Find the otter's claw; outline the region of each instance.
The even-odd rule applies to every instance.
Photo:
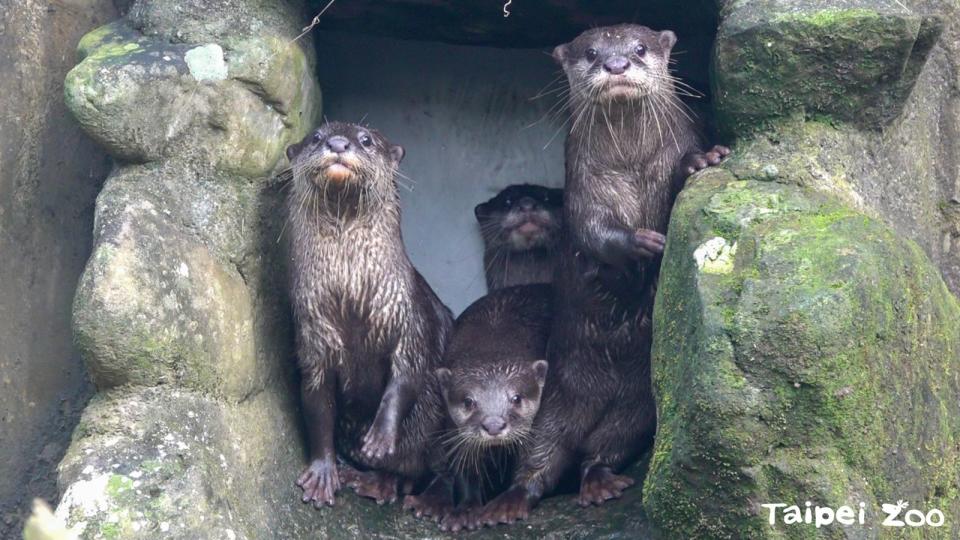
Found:
[[[705,153],[695,152],[691,153],[684,157],[681,166],[683,173],[688,176],[706,168],[720,164],[731,152],[729,148],[721,145],[716,145]]]
[[[581,482],[580,492],[577,502],[582,508],[592,505],[599,505],[609,500],[622,497],[623,491],[634,484],[634,480],[629,477],[615,474],[607,467],[591,467],[584,475]]]
[[[634,233],[633,242],[633,247],[638,258],[650,258],[662,254],[665,248],[666,241],[666,237],[662,234],[656,231],[648,229],[642,229]]]
[[[462,530],[473,530],[477,528],[477,524],[474,515],[477,509],[471,505],[466,507],[458,508],[446,513],[440,522],[440,529],[446,532],[458,532]]]
[[[297,485],[303,489],[302,501],[306,503],[312,502],[317,509],[325,506],[333,506],[335,495],[341,486],[336,465],[332,460],[317,459],[312,461],[297,480]]]
[[[341,473],[344,483],[352,488],[359,496],[373,499],[378,505],[391,504],[398,500],[400,478],[396,475],[380,471],[360,471],[350,468],[344,468]]]
[[[492,500],[474,514],[471,525],[475,527],[485,526],[494,526],[498,524],[509,524],[528,518],[531,506],[525,489],[518,487],[513,487]]]
[[[361,451],[365,457],[373,462],[378,462],[395,453],[397,436],[396,433],[387,430],[379,426],[375,423],[366,434],[363,438],[363,445]]]

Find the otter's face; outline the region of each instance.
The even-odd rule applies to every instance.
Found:
[[[628,101],[663,93],[672,88],[669,67],[670,52],[676,41],[676,35],[670,31],[658,32],[642,26],[629,24],[587,30],[570,43],[555,47],[553,54],[555,60],[562,65],[569,81],[571,98],[579,103],[592,102]]]
[[[510,186],[501,191],[497,196],[475,207],[475,213],[487,248],[497,250],[503,247],[516,252],[553,247],[560,232],[563,190],[534,185],[525,184]]]
[[[524,440],[539,409],[541,396],[548,366],[545,360],[502,365],[492,371],[488,367],[474,372],[463,370],[438,369],[436,373],[447,405],[448,414],[457,428],[457,434],[460,439],[475,446],[493,446],[510,444]]]
[[[306,181],[321,189],[332,187],[371,187],[370,183],[392,181],[397,168],[404,155],[402,146],[390,144],[379,132],[359,125],[336,122],[324,124],[304,138],[301,142],[288,147],[286,153],[294,173],[294,181]]]

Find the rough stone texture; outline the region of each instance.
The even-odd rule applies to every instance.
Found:
[[[876,215],[918,243],[938,266],[952,291],[960,296],[960,135],[960,1],[869,2],[864,5],[887,15],[875,17],[862,6],[852,10],[841,2],[825,4],[783,1],[765,3],[727,2],[716,48],[714,92],[722,131],[750,146],[752,172],[738,171],[742,175],[773,178],[786,173],[805,185],[815,184],[833,191],[848,189],[849,202]],[[899,47],[911,47],[909,56],[893,51],[891,43],[878,37],[891,34],[874,29],[869,22],[920,23],[916,45],[907,40]],[[798,120],[785,129],[782,117],[819,118],[821,123],[805,126]],[[876,73],[861,64],[875,52]],[[874,77],[878,72],[889,72],[885,77]],[[825,51],[820,42],[835,48]],[[929,41],[937,33],[940,40]]]
[[[816,190],[778,182],[739,179],[724,169],[699,176],[683,193],[674,211],[655,314],[654,381],[658,402],[659,431],[645,491],[647,509],[653,521],[675,536],[706,538],[770,538],[845,537],[843,528],[769,527],[764,502],[802,503],[807,500],[834,507],[867,502],[868,526],[849,530],[850,537],[884,537],[877,518],[881,504],[906,499],[913,508],[939,508],[950,517],[960,512],[960,418],[955,413],[960,403],[960,306],[920,248],[877,221]],[[934,538],[956,538],[960,525],[953,520],[948,529],[925,531]]]
[[[910,9],[901,3],[884,0],[866,2],[847,0],[812,2],[805,0],[773,0],[765,2],[746,0],[727,0],[721,9],[722,24],[717,36],[714,73],[720,121],[729,134],[743,135],[764,127],[764,121],[800,110],[808,114],[824,114],[866,127],[877,127],[897,116],[942,28],[942,19]]]
[[[836,3],[734,1],[724,4],[715,62],[720,129],[736,138],[735,154],[723,167],[693,178],[679,199],[672,218],[655,314],[654,379],[658,403],[659,432],[644,490],[645,505],[653,523],[671,537],[724,538],[957,538],[960,524],[948,516],[945,528],[906,531],[880,527],[882,504],[906,500],[916,509],[940,508],[947,516],[960,515],[960,424],[955,413],[960,404],[960,305],[949,287],[958,293],[956,236],[958,91],[956,2],[862,3],[854,10]],[[867,503],[866,527],[769,526],[763,503],[800,504],[808,501],[834,507]],[[881,42],[872,26],[882,23],[894,39]],[[943,22],[942,37],[931,49],[932,32]],[[870,58],[870,67],[853,62]]]
[[[61,465],[61,474],[73,479],[66,490],[57,514],[83,531],[83,538],[213,538],[321,538],[334,540],[375,538],[454,538],[458,535],[443,535],[433,523],[418,520],[400,510],[399,505],[378,506],[369,500],[359,499],[346,489],[337,499],[337,507],[319,511],[299,502],[299,489],[291,482],[305,460],[299,441],[295,395],[267,390],[242,403],[226,405],[197,392],[157,387],[100,393],[85,411],[70,450]],[[648,537],[648,528],[637,489],[609,508],[577,511],[571,496],[549,500],[528,523],[509,529],[489,530],[471,535],[477,538],[501,538],[508,531],[511,538],[605,538]]]
[[[75,63],[74,48],[83,34],[116,16],[111,2],[103,0],[80,0],[54,3],[29,0],[14,1],[0,0],[0,255],[0,432],[0,538],[14,537],[29,502],[28,494],[52,498],[56,494],[54,470],[69,441],[69,433],[91,392],[80,359],[72,344],[69,316],[74,287],[90,251],[89,230],[93,220],[93,201],[110,167],[109,157],[80,129],[63,104],[63,78]]]
[[[63,497],[57,513],[89,537],[253,538],[300,535],[316,515],[297,504],[292,483],[303,461],[296,400],[292,385],[291,338],[280,237],[282,194],[268,179],[283,165],[283,149],[316,124],[320,103],[309,39],[293,42],[305,15],[288,3],[245,1],[215,2],[135,1],[124,18],[87,34],[78,45],[80,62],[66,77],[64,99],[79,122],[118,162],[97,199],[93,251],[76,292],[73,312],[74,336],[99,393],[88,408],[60,469],[59,483]]]

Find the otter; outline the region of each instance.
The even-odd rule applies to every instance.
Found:
[[[286,150],[293,174],[288,202],[291,266],[291,296],[296,326],[297,352],[302,379],[301,394],[311,461],[296,482],[303,490],[303,502],[332,506],[342,480],[361,494],[387,503],[397,499],[399,480],[414,481],[430,471],[429,440],[443,422],[442,402],[433,372],[440,364],[453,317],[408,259],[401,235],[399,195],[394,178],[405,151],[374,130],[354,124],[326,123]],[[351,462],[337,467],[337,451]]]
[[[718,145],[705,152],[699,127],[676,95],[678,83],[669,72],[670,53],[677,39],[674,33],[629,24],[588,30],[569,43],[556,47],[553,54],[566,73],[573,119],[566,142],[566,180],[560,260],[555,284],[557,291],[556,312],[547,351],[550,369],[541,408],[533,427],[533,436],[509,489],[483,507],[475,516],[476,525],[492,525],[524,519],[543,496],[553,491],[566,470],[579,466],[580,487],[577,502],[582,506],[596,505],[620,496],[635,481],[618,473],[651,442],[655,429],[655,409],[650,378],[651,317],[658,270],[672,203],[690,173],[719,163],[730,150]]]
[[[536,284],[511,287],[495,291],[475,302],[458,317],[444,357],[446,366],[436,371],[446,406],[448,418],[442,445],[447,457],[447,466],[421,495],[406,497],[404,507],[414,510],[418,517],[430,517],[440,522],[442,530],[454,531],[473,526],[472,512],[494,493],[506,487],[514,459],[524,445],[530,444],[530,428],[538,411],[548,366],[544,359],[552,314],[553,290],[548,284]],[[456,508],[452,497],[454,485],[459,498]]]
[[[552,282],[558,252],[563,196],[563,190],[528,184],[510,185],[488,201],[475,206],[475,213],[485,245],[484,260],[485,276],[489,291],[516,285]]]

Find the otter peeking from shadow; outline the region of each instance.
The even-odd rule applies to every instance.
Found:
[[[327,123],[287,149],[293,175],[287,207],[291,262],[291,295],[296,325],[297,351],[302,378],[301,393],[311,461],[296,483],[303,489],[303,500],[317,506],[332,505],[341,482],[352,486],[359,494],[387,503],[397,499],[400,482],[407,485],[429,473],[431,439],[443,423],[442,399],[436,385],[434,370],[439,367],[453,317],[408,259],[400,231],[400,207],[395,175],[405,151],[372,129],[346,123]],[[350,462],[337,467],[337,451]]]
[[[557,277],[555,315],[547,351],[550,370],[540,411],[511,487],[476,513],[474,525],[492,525],[524,519],[543,496],[552,492],[566,471],[578,466],[580,481],[578,504],[588,507],[619,496],[635,481],[618,473],[652,442],[656,415],[650,377],[651,317],[658,270],[671,208],[688,175],[721,161],[730,151],[718,145],[705,152],[699,127],[677,95],[682,84],[669,73],[670,54],[677,37],[672,33],[629,24],[588,30],[569,43],[555,48],[554,57],[567,74],[572,121],[566,142],[566,174],[562,237]]]
[[[552,314],[553,290],[547,283],[511,287],[495,291],[475,302],[458,317],[445,356],[446,367],[436,370],[449,418],[440,444],[447,457],[447,466],[420,495],[406,497],[404,507],[413,510],[417,517],[427,517],[439,521],[442,530],[453,531],[474,527],[473,513],[483,502],[509,485],[513,466],[526,445],[531,444],[530,429],[539,408],[548,366],[544,358]]]
[[[552,282],[557,260],[562,217],[563,190],[528,184],[510,185],[488,201],[475,206],[475,213],[485,245],[484,258],[485,275],[488,291],[516,285]]]

